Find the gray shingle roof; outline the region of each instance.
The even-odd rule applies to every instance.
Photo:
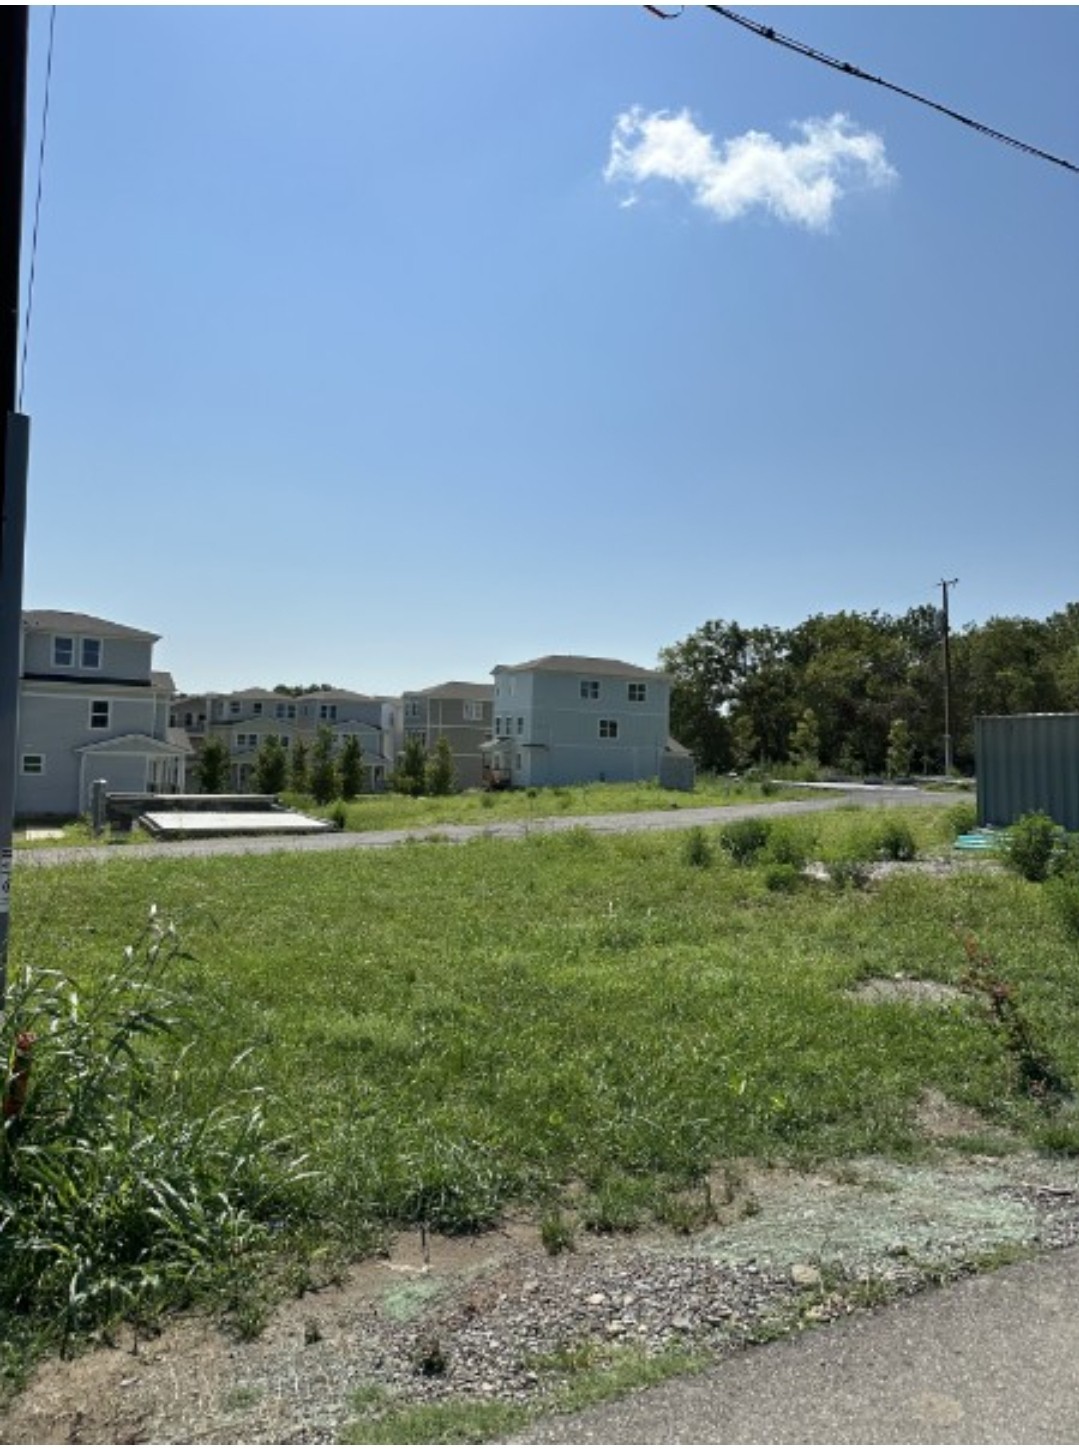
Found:
[[[661,678],[665,677],[660,671],[648,669],[626,662],[613,659],[571,655],[550,655],[514,665],[496,665],[494,671],[507,670],[517,672],[534,671],[642,678]]]
[[[405,691],[405,695],[431,698],[441,697],[489,700],[493,698],[493,685],[486,683],[479,683],[459,681],[448,681],[441,684],[422,689]]]
[[[161,636],[151,632],[137,629],[90,615],[58,610],[23,611],[23,623],[26,628],[51,632],[64,631],[74,634],[99,634],[111,637],[132,638],[153,641],[159,640]]]

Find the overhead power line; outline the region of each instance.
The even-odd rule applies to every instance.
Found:
[[[769,26],[722,6],[708,4],[705,9],[748,30],[764,39],[853,78],[874,84],[944,115],[989,138],[1060,167],[1074,174],[1079,174],[1079,165],[993,128],[912,90],[872,74],[853,64],[833,57],[805,43],[782,34]],[[646,9],[661,19],[678,19],[683,11],[673,12],[646,4]]]

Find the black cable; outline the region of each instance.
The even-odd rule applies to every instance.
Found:
[[[38,237],[43,184],[43,178],[50,96],[56,5],[51,6],[42,124],[39,151],[37,184],[26,312],[23,333],[23,343],[17,408],[21,413],[26,373],[29,336],[32,316]]]
[[[1049,162],[1078,175],[1079,165],[1001,132],[902,86],[866,72],[856,65],[836,59],[802,42],[781,34],[774,29],[727,8],[716,5],[706,5],[706,9],[776,44],[854,78],[872,83],[934,110],[986,136],[1027,154]],[[660,19],[676,19],[678,15],[662,12],[657,7],[645,6]]]

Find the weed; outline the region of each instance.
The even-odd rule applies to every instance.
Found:
[[[1001,848],[1002,858],[1009,869],[1032,883],[1047,880],[1056,846],[1059,829],[1048,815],[1038,812],[1024,814],[1012,825],[1004,838]]]
[[[557,1207],[543,1214],[540,1223],[540,1239],[547,1253],[551,1256],[557,1256],[564,1252],[573,1250],[575,1246],[575,1232],[572,1224]]]
[[[1079,939],[1079,877],[1068,872],[1049,881],[1046,886],[1049,901],[1063,928],[1067,935],[1074,939]]]
[[[691,867],[705,868],[712,864],[713,856],[713,848],[705,830],[699,826],[694,826],[684,835],[681,852],[683,862]]]
[[[719,837],[721,845],[735,863],[744,866],[754,864],[765,849],[771,832],[771,821],[764,819],[751,817],[734,821],[723,827]]]
[[[764,873],[764,883],[768,891],[779,893],[792,893],[801,888],[803,881],[800,869],[793,864],[781,863],[774,863],[766,866]]]
[[[917,846],[912,830],[906,821],[893,817],[883,819],[874,832],[874,853],[882,860],[906,862],[914,860],[917,855]]]
[[[1001,1030],[1007,1047],[1015,1061],[1022,1089],[1038,1101],[1048,1102],[1072,1095],[1071,1087],[1044,1051],[1037,1046],[1030,1023],[1018,1004],[1016,987],[996,975],[994,959],[971,934],[963,942],[968,964],[967,969],[959,984],[962,989],[979,996],[984,1000],[995,1024]]]
[[[187,1004],[169,985],[170,967],[183,956],[175,929],[154,911],[138,947],[128,947],[121,968],[86,986],[59,971],[26,971],[13,987],[3,1031],[11,1058],[0,1159],[0,1299],[19,1321],[52,1324],[62,1349],[76,1336],[127,1315],[152,1313],[162,1301],[220,1288],[223,1274],[257,1282],[256,1263],[269,1244],[269,1221],[282,1215],[299,1180],[299,1162],[266,1138],[262,1093],[244,1086],[237,1061],[212,1086],[213,1106],[194,1110],[196,1024]]]
[[[872,878],[869,864],[863,860],[851,857],[833,860],[827,863],[826,867],[830,882],[839,889],[852,889],[861,890],[866,888]]]

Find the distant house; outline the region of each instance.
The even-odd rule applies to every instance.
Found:
[[[436,750],[440,736],[447,738],[453,759],[457,783],[461,789],[479,787],[483,782],[483,765],[481,746],[491,732],[493,688],[490,684],[451,681],[421,690],[405,692],[402,697],[402,721],[404,738],[420,738],[430,754]]]
[[[195,776],[197,780],[197,759],[210,736],[222,739],[228,751],[230,762],[230,789],[241,792],[252,790],[255,761],[262,746],[272,734],[289,750],[300,739],[310,748],[323,725],[329,727],[339,748],[348,734],[355,734],[360,741],[366,789],[381,790],[392,763],[393,739],[400,711],[396,700],[365,695],[346,690],[321,690],[298,696],[260,688],[248,688],[233,692],[181,696],[173,700],[171,714],[173,724],[187,730],[196,751]]]
[[[185,768],[191,747],[182,728],[171,728],[169,703],[174,690],[171,675],[152,669],[152,654],[158,635],[87,615],[58,611],[24,612],[20,672],[15,814],[21,818],[52,816],[73,817],[88,810],[91,782],[104,778],[110,790],[146,793],[176,793],[185,789]]]
[[[485,778],[491,785],[544,786],[655,779],[672,788],[693,788],[692,760],[669,736],[670,680],[665,674],[618,660],[568,655],[552,655],[511,666],[494,668],[493,734],[484,744]]]

